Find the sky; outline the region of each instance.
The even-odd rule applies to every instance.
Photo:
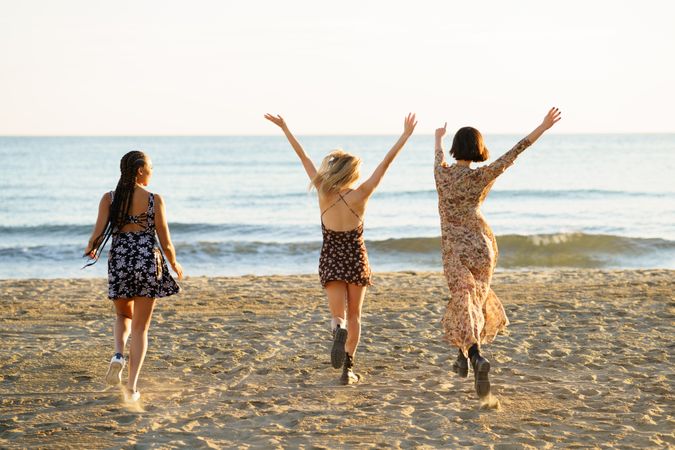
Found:
[[[564,118],[552,131],[560,133],[628,133],[675,132],[670,106],[675,104],[675,3],[668,1],[479,1],[353,1],[327,2],[312,0],[262,1],[184,1],[0,0],[0,135],[269,135],[279,131],[262,118],[265,112],[282,114],[296,134],[399,134],[406,112],[418,113],[418,133],[428,134],[447,120],[450,130],[471,124],[485,133],[523,133],[534,129],[550,106],[560,107]]]

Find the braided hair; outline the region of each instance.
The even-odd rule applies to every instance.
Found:
[[[140,151],[130,151],[123,156],[120,162],[120,177],[114,192],[112,203],[110,207],[108,221],[104,230],[94,241],[93,251],[95,252],[95,256],[93,260],[84,266],[86,267],[95,264],[100,256],[104,247],[112,235],[118,232],[125,224],[131,208],[132,200],[139,168],[143,167],[146,163],[146,155]]]

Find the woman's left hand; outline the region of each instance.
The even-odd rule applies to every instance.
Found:
[[[183,279],[183,269],[181,265],[177,262],[176,261],[173,265],[172,263],[172,268],[176,274],[178,279],[181,280]]]
[[[559,121],[561,117],[561,111],[556,107],[549,110],[542,123],[542,125],[546,130],[550,129],[553,125]]]

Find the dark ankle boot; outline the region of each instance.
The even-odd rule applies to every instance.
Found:
[[[339,369],[343,365],[345,357],[345,343],[347,339],[348,333],[346,329],[341,328],[339,324],[333,333],[333,343],[331,351],[331,363],[334,369]]]
[[[478,353],[476,353],[471,358],[471,363],[474,374],[476,392],[479,398],[487,397],[490,393],[490,383],[489,378],[490,362]]]
[[[468,362],[466,358],[461,350],[459,350],[457,357],[454,363],[453,362],[452,370],[461,377],[468,377]]]
[[[358,383],[360,379],[359,375],[354,373],[352,369],[354,365],[352,356],[345,352],[345,356],[344,360],[343,371],[341,378],[341,383],[344,385],[348,385]]]

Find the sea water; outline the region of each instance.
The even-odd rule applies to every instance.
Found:
[[[101,195],[115,188],[119,175],[119,160],[127,151],[141,149],[151,156],[155,171],[148,190],[162,194],[178,258],[188,275],[290,274],[316,273],[321,240],[317,193],[308,191],[309,179],[284,136],[241,137],[0,137],[0,278],[65,277],[106,276],[106,254],[95,266],[82,270],[82,254],[93,227]],[[675,135],[551,135],[545,135],[518,158],[515,164],[499,177],[481,209],[497,237],[500,250],[498,270],[574,267],[579,268],[675,268]],[[434,147],[432,135],[414,135],[396,159],[368,204],[365,220],[365,236],[373,271],[412,270],[441,270],[439,240],[440,228],[433,174]],[[394,136],[299,136],[300,141],[317,166],[327,152],[338,147],[362,157],[362,180],[369,176],[398,137]],[[522,135],[487,135],[485,139],[493,160],[514,145]]]

